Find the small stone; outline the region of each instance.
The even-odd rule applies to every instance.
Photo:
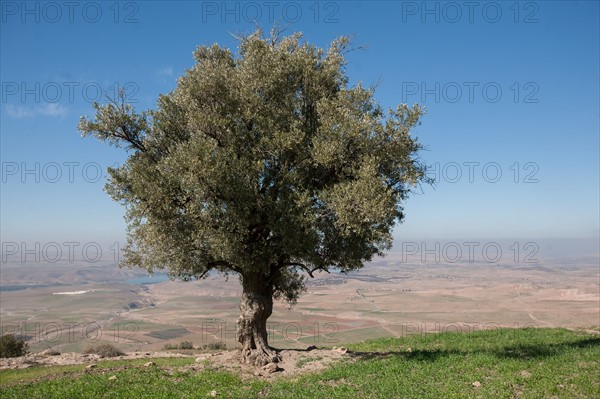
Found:
[[[211,398],[212,397],[216,397],[217,396],[217,392],[216,390],[212,390],[210,393]]]
[[[86,366],[85,369],[86,371],[90,371],[98,366],[95,364],[90,364]]]
[[[565,388],[564,387],[564,385],[562,384],[558,384],[557,387],[561,389]]]
[[[412,348],[408,347],[410,348],[407,348],[406,352],[411,353],[412,353]]]
[[[349,352],[349,350],[347,348],[343,347],[338,347],[333,350],[339,353],[344,354],[345,354]]]
[[[144,367],[149,367],[156,366],[156,363],[151,361],[146,363],[145,362]]]
[[[278,366],[277,363],[272,362],[262,367],[262,369],[270,373],[274,373],[281,370]]]
[[[476,388],[479,388],[481,385],[482,384],[478,381],[476,381],[472,383],[472,386]]]
[[[107,379],[111,381],[117,380],[117,376],[116,375],[112,375],[112,376]]]

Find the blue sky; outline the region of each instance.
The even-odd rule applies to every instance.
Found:
[[[348,74],[352,82],[379,83],[376,96],[386,108],[402,102],[423,104],[429,111],[416,133],[428,150],[422,154],[438,183],[411,197],[406,205],[406,221],[394,232],[398,240],[445,239],[500,239],[522,241],[561,239],[597,241],[599,234],[599,69],[599,2],[589,1],[521,2],[430,2],[205,2],[77,2],[70,8],[62,2],[6,2],[1,2],[1,155],[2,159],[1,226],[2,242],[122,241],[125,235],[124,210],[103,192],[105,167],[126,160],[125,152],[80,137],[75,127],[81,115],[92,115],[91,101],[98,97],[98,88],[113,94],[116,87],[125,87],[138,110],[153,108],[158,95],[174,89],[177,77],[193,64],[192,52],[197,45],[217,43],[231,48],[238,45],[232,33],[251,33],[255,21],[267,31],[276,20],[287,26],[287,32],[302,31],[306,40],[325,47],[338,35],[351,35],[356,45],[367,49],[349,53]]]

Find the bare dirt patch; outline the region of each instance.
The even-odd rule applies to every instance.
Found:
[[[255,376],[267,378],[291,376],[320,371],[327,368],[336,362],[351,359],[347,350],[327,349],[321,349],[316,348],[307,350],[294,349],[278,350],[280,360],[276,365],[268,365],[264,367],[256,367],[246,364],[239,363],[239,351],[235,350],[203,355],[197,357],[196,362],[206,368],[217,369],[222,369],[227,371],[240,373],[244,376]]]

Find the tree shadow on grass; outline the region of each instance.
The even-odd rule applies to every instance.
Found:
[[[408,360],[421,361],[434,361],[439,358],[454,355],[460,355],[465,356],[475,354],[483,354],[492,355],[500,359],[504,359],[508,358],[525,360],[555,356],[559,355],[570,349],[575,348],[600,347],[600,337],[590,337],[579,340],[571,340],[559,343],[543,344],[522,344],[497,348],[475,348],[472,350],[448,349],[415,349],[408,351],[361,352],[360,351],[348,353],[354,358],[364,360],[388,358],[389,357],[400,357]]]
[[[548,344],[523,345],[519,345],[512,347],[506,347],[494,350],[494,355],[500,358],[521,358],[525,359],[540,358],[559,355],[569,349],[575,348],[600,347],[600,337],[590,337],[582,340],[570,341]]]

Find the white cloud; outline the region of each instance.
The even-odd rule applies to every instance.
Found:
[[[32,110],[27,108],[28,107],[20,106],[15,106],[11,104],[8,104],[5,109],[6,109],[7,114],[12,117],[17,118],[31,117],[35,114]]]
[[[6,105],[6,111],[9,116],[15,118],[26,118],[35,117],[40,115],[53,117],[58,116],[62,117],[67,115],[68,110],[65,106],[55,103],[46,103],[46,104],[38,106],[32,108],[24,106],[16,106],[12,104]]]
[[[171,67],[165,67],[158,71],[158,75],[161,76],[172,76],[173,74],[173,68]]]
[[[43,106],[39,107],[38,108],[39,113],[49,116],[65,116],[67,113],[67,108],[62,105],[55,103],[48,103]]]

